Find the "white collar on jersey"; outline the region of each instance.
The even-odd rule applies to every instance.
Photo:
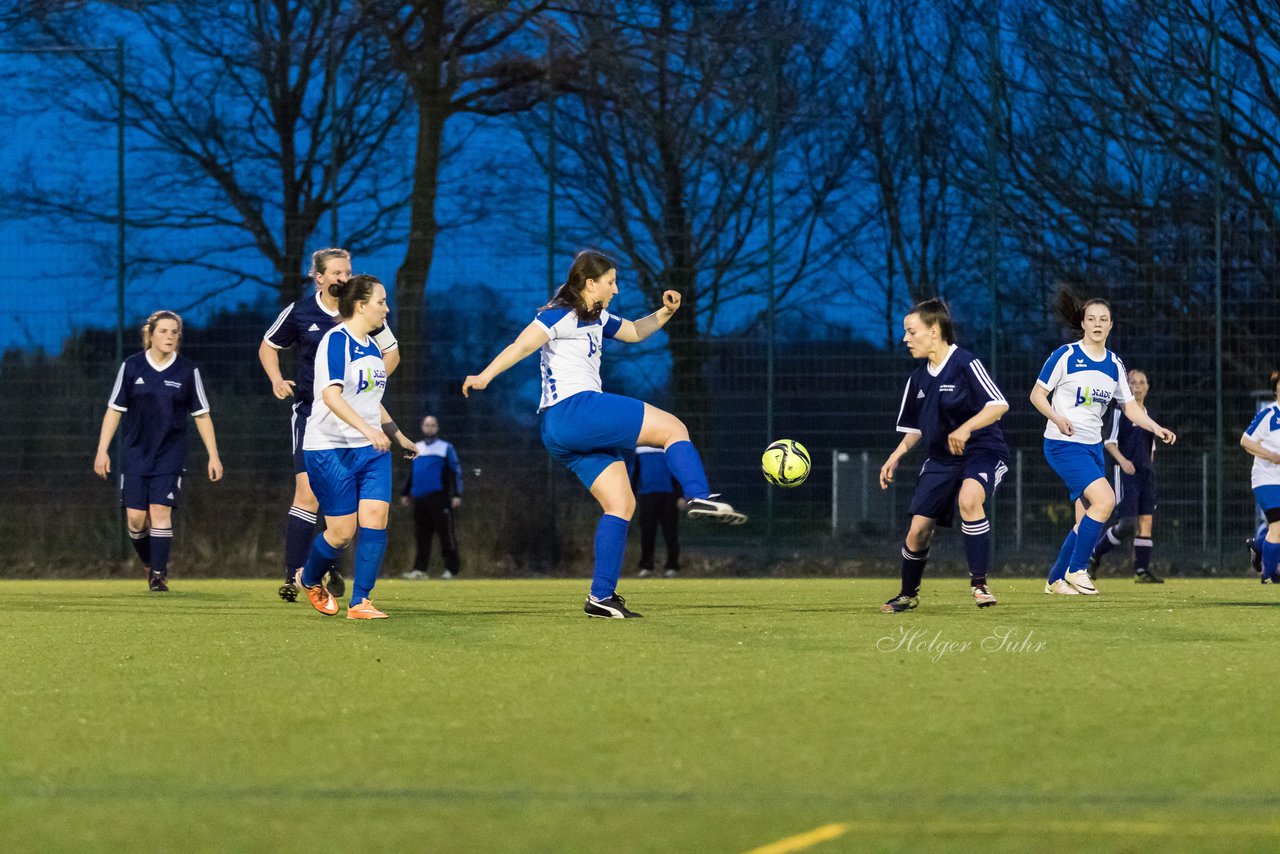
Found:
[[[149,347],[144,353],[146,359],[150,366],[158,372],[164,371],[173,365],[176,359],[177,351],[174,351],[165,362],[159,363],[153,360]]]
[[[952,355],[958,348],[956,344],[951,344],[943,358],[936,368],[930,363],[926,362],[926,367],[930,375],[935,377],[938,376],[949,360]]]
[[[315,293],[315,301],[321,310],[331,317],[338,317],[339,311],[335,309],[331,311],[324,304],[322,300],[320,291],[318,289]]]

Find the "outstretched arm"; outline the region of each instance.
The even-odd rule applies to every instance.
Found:
[[[501,351],[479,375],[470,375],[465,378],[462,387],[462,395],[468,398],[470,389],[483,390],[497,376],[536,351],[550,339],[543,325],[534,320],[523,330],[514,342]]]
[[[650,315],[635,321],[623,320],[614,339],[629,343],[636,343],[647,338],[663,327],[671,318],[681,305],[681,299],[680,294],[673,290],[668,290],[663,293],[663,307]]]
[[[1134,424],[1151,432],[1159,438],[1166,444],[1172,444],[1177,440],[1174,432],[1161,426],[1147,415],[1145,410],[1136,400],[1132,399],[1124,404],[1124,413]]]

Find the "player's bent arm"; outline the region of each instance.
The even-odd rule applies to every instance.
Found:
[[[1265,449],[1262,444],[1246,435],[1242,435],[1240,442],[1241,447],[1245,449],[1248,453],[1265,461],[1276,463],[1280,463],[1280,456]]]
[[[680,295],[677,291],[668,290],[663,293],[663,307],[650,315],[635,321],[623,320],[615,338],[626,343],[637,343],[646,339],[663,327],[673,316],[680,305]]]
[[[405,459],[415,459],[418,454],[416,444],[403,434],[387,411],[384,406],[380,404],[380,424],[383,432],[390,440],[395,442],[405,453]],[[408,493],[411,478],[410,474],[410,482],[406,482],[405,492]]]
[[[1104,444],[1104,448],[1109,455],[1114,459],[1116,463],[1122,465],[1130,461],[1119,451],[1118,443],[1109,441]]]
[[[1072,435],[1071,423],[1053,409],[1049,397],[1049,391],[1038,383],[1033,388],[1030,395],[1030,400],[1037,411],[1049,421],[1054,423],[1064,435]]]
[[[387,351],[383,352],[382,356],[388,378],[394,372],[401,362],[401,352],[399,346]]]
[[[260,344],[258,355],[261,364],[272,385],[273,392],[278,399],[283,399],[293,394],[293,382],[284,378],[280,368],[279,351],[264,339]]]
[[[1131,422],[1153,433],[1167,444],[1173,444],[1176,440],[1176,436],[1172,431],[1162,427],[1149,416],[1141,405],[1136,400],[1132,399],[1124,404],[1124,412]]]
[[[534,320],[520,334],[515,341],[498,354],[480,374],[469,376],[464,380],[462,391],[465,398],[470,389],[483,389],[497,376],[536,351],[550,339],[543,325]]]
[[[99,477],[105,479],[110,471],[110,462],[108,449],[122,418],[122,413],[116,409],[108,407],[104,415],[100,431],[99,441],[95,457],[94,470]]]
[[[889,484],[893,482],[893,475],[900,460],[922,441],[922,436],[918,431],[904,434],[899,444],[884,463],[880,472],[880,484],[882,489],[887,489]]]
[[[322,400],[332,413],[370,440],[377,451],[382,452],[388,451],[390,447],[390,439],[380,430],[375,430],[359,416],[342,395],[342,386],[336,383],[331,383],[322,390]]]
[[[971,433],[994,424],[1008,412],[1010,406],[1006,403],[991,403],[986,405],[977,413],[959,427]]]
[[[210,480],[215,482],[221,479],[223,474],[223,468],[218,451],[215,432],[211,417],[207,412],[202,414],[193,416],[198,433],[206,449],[209,458],[208,469]]]

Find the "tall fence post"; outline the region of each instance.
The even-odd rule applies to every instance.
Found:
[[[1021,552],[1023,540],[1023,452],[1020,448],[1015,455],[1015,550]]]

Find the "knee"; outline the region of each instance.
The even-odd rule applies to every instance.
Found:
[[[932,526],[921,526],[913,525],[908,532],[905,542],[907,548],[914,552],[920,552],[928,549],[931,543],[932,537],[934,532]]]
[[[331,546],[341,549],[346,547],[353,541],[355,534],[355,524],[348,525],[335,525],[327,527],[325,531],[324,536]]]
[[[319,505],[318,501],[313,494],[301,494],[295,493],[292,505],[308,512],[314,513],[318,511]]]
[[[148,526],[148,515],[146,511],[131,510],[127,510],[126,519],[126,524],[129,530],[135,533],[145,530]]]
[[[962,492],[958,500],[958,504],[962,517],[969,518],[982,516],[984,512],[984,495],[980,492],[974,493]]]
[[[690,441],[690,435],[687,427],[682,420],[672,415],[671,419],[672,423],[670,428],[668,440],[667,444],[683,441]]]

